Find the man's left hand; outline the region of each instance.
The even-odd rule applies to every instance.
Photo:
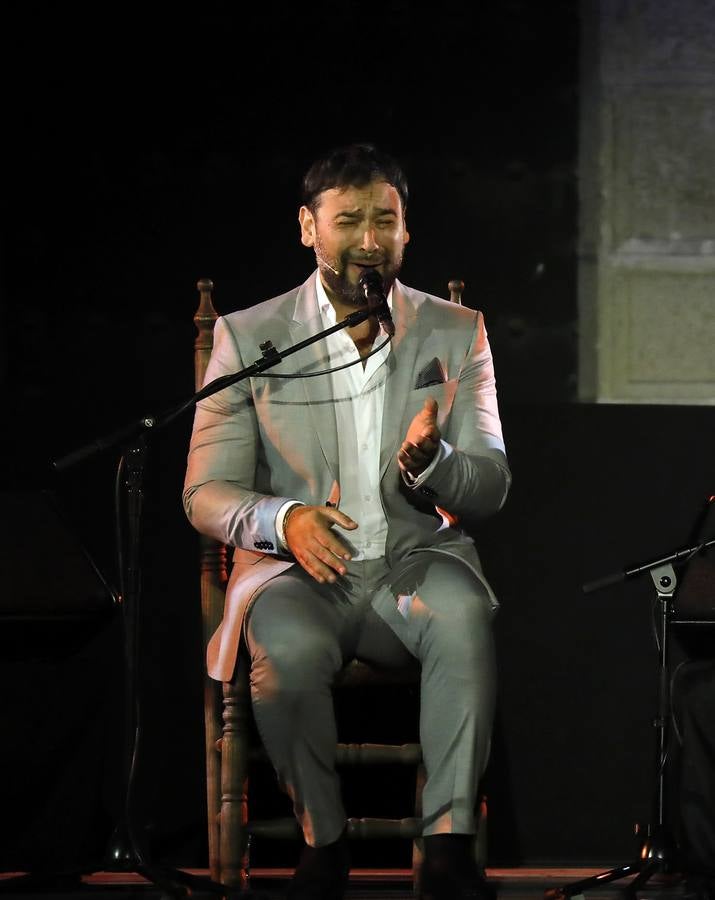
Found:
[[[429,465],[437,452],[441,437],[441,433],[437,425],[438,404],[434,398],[430,396],[426,399],[423,407],[412,420],[404,440],[397,455],[398,464],[401,470],[408,473],[414,477],[418,477]]]

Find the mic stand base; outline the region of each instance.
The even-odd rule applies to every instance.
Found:
[[[568,900],[568,898],[582,898],[585,892],[601,885],[635,875],[633,879],[624,889],[629,897],[635,898],[637,892],[656,874],[669,874],[677,871],[678,857],[676,844],[670,835],[663,829],[657,828],[654,833],[646,838],[638,860],[631,864],[616,867],[585,879],[547,890],[544,894],[545,900]]]
[[[92,868],[63,872],[31,872],[0,880],[0,895],[7,894],[13,897],[20,897],[24,894],[35,895],[39,893],[64,895],[87,890],[87,884],[82,880],[85,876],[98,874],[99,872],[133,874],[139,875],[159,890],[162,900],[180,900],[191,897],[198,898],[203,895],[230,900],[269,900],[266,894],[249,889],[233,888],[215,881],[207,876],[199,875],[172,867],[143,862],[126,854],[118,861],[106,860],[101,869]],[[141,886],[143,890],[151,886]]]
[[[131,830],[125,822],[120,822],[115,828],[110,838],[100,870],[91,867],[62,872],[32,872],[0,880],[0,895],[5,894],[20,896],[24,894],[51,893],[64,894],[84,890],[83,876],[93,875],[99,872],[133,874],[139,875],[159,890],[162,900],[180,900],[205,894],[215,898],[223,897],[227,900],[261,900],[266,896],[249,889],[243,890],[237,887],[230,887],[205,876],[192,873],[170,866],[154,863],[139,853],[132,838]]]

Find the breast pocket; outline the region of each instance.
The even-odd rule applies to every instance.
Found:
[[[427,398],[432,396],[438,404],[437,423],[440,429],[444,428],[451,410],[458,383],[457,379],[452,379],[442,383],[430,385],[412,390],[408,396],[404,414],[404,422],[408,425],[416,414],[422,409]]]

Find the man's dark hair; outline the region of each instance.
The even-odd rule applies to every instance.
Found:
[[[401,199],[403,214],[406,209],[408,196],[408,188],[405,176],[399,164],[389,155],[380,151],[374,145],[359,143],[338,148],[313,163],[303,179],[303,204],[315,213],[319,204],[318,197],[324,191],[335,188],[362,187],[375,180],[385,181],[396,189]]]

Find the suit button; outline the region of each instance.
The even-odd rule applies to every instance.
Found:
[[[428,487],[425,486],[420,489],[422,494],[428,497],[432,497],[436,496],[436,492],[432,489]]]

